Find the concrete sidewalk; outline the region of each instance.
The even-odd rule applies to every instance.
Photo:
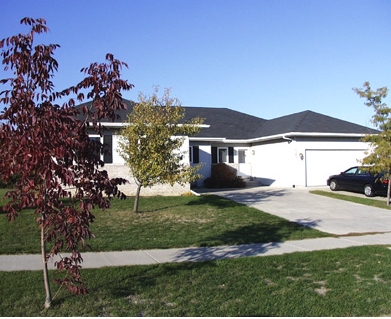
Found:
[[[177,262],[195,262],[228,258],[265,256],[286,254],[286,253],[314,251],[370,245],[391,245],[391,232],[386,233],[360,236],[350,236],[332,237],[268,243],[213,247],[149,250],[114,252],[96,252],[98,253],[87,252],[82,254],[84,261],[82,265],[83,268],[97,268],[115,266],[147,265],[160,263]],[[40,255],[0,255],[0,271],[42,270],[42,265]],[[54,262],[61,257],[57,256],[49,263],[49,269],[54,269]]]

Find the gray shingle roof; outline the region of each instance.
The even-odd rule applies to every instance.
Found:
[[[202,117],[206,119],[204,123],[211,125],[209,129],[204,129],[197,137],[223,137],[229,139],[250,139],[270,136],[289,133],[320,133],[349,134],[361,134],[378,133],[378,131],[370,128],[349,122],[314,112],[309,110],[269,120],[262,119],[257,117],[228,109],[210,108],[200,108],[186,107],[186,117],[191,118],[197,116]]]
[[[354,134],[361,134],[378,133],[378,131],[373,129],[350,122],[342,120],[308,110],[301,112],[292,114],[269,120],[265,124],[259,132],[260,136],[267,136],[292,132],[313,133],[340,133],[345,134],[349,133]]]
[[[370,128],[307,110],[305,111],[267,120],[244,113],[225,108],[205,107],[188,107],[184,106],[185,112],[185,121],[197,117],[204,118],[204,124],[209,125],[209,128],[203,128],[197,137],[204,138],[222,138],[240,140],[244,140],[296,132],[305,133],[324,133],[361,134],[378,133],[378,131]],[[133,110],[134,101],[124,100],[127,106],[127,110],[122,110],[117,112],[120,118],[115,121],[120,123],[126,120],[128,114]]]
[[[266,121],[266,120],[240,112],[225,108],[188,107],[185,107],[185,121],[195,117],[205,118],[204,124],[211,126],[208,128],[203,128],[197,137],[221,138],[234,139],[249,139],[255,136],[259,137],[257,133]]]

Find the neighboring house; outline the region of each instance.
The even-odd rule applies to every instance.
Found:
[[[260,118],[226,108],[185,107],[185,119],[200,117],[205,119],[200,133],[191,137],[186,137],[182,150],[184,154],[184,161],[189,162],[193,165],[204,163],[200,171],[204,178],[198,181],[198,186],[202,186],[203,180],[211,176],[211,167],[218,163],[225,163],[236,169],[238,175],[259,185],[269,185],[285,187],[292,187],[301,186],[305,187],[326,185],[326,181],[329,175],[335,174],[358,164],[357,160],[362,159],[368,149],[368,144],[359,141],[365,134],[375,134],[379,132],[373,129],[310,111],[305,111],[269,120]],[[102,159],[106,162],[105,168],[111,176],[116,177],[129,175],[129,170],[117,152],[118,144],[118,131],[122,127],[128,113],[132,111],[133,102],[125,101],[128,106],[128,110],[119,112],[121,119],[115,122],[103,124],[109,129],[102,138],[102,142],[107,143],[113,154]],[[186,192],[190,186],[183,187],[162,185],[154,187],[149,190],[142,190],[142,194],[146,195],[157,194],[178,194]],[[128,186],[127,192],[132,194],[132,185]]]

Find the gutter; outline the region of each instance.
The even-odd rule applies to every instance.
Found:
[[[221,142],[225,144],[233,143],[242,144],[246,144],[265,141],[280,139],[286,140],[289,142],[293,141],[292,137],[355,137],[359,138],[363,137],[368,134],[359,133],[361,134],[355,133],[314,133],[292,132],[288,132],[290,133],[272,135],[268,136],[249,139],[240,139],[214,138],[209,138],[189,137],[189,141],[217,141]]]
[[[189,137],[189,141],[217,141],[226,144],[230,143],[245,144],[280,139],[287,140],[289,143],[293,141],[292,137],[354,137],[361,138],[369,134],[359,133],[318,133],[314,132],[310,133],[306,132],[290,132],[286,133],[261,137],[246,139],[228,139],[224,137],[210,137],[212,138],[204,137]],[[129,124],[126,123],[110,122],[102,122],[102,126],[110,128],[110,127],[115,128],[113,127],[121,128]],[[208,128],[211,126],[206,124],[196,125],[201,128]]]
[[[128,123],[124,122],[101,122],[101,125],[105,127],[114,127],[121,128],[126,126],[129,125]],[[198,125],[194,125],[201,128],[208,128],[211,126],[207,124],[200,124]],[[178,124],[179,127],[185,125],[183,124]],[[90,121],[90,126],[92,126],[92,124]]]

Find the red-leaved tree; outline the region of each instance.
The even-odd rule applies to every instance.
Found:
[[[49,259],[61,252],[69,252],[56,263],[57,268],[66,272],[64,278],[56,280],[59,284],[67,286],[72,293],[81,294],[88,291],[80,275],[80,265],[83,260],[79,250],[85,245],[85,240],[93,236],[89,227],[95,218],[91,211],[95,206],[104,209],[109,208],[111,196],[124,197],[118,190],[117,185],[125,183],[125,179],[109,179],[107,172],[99,169],[104,165],[97,156],[97,152],[103,152],[103,144],[89,139],[88,132],[92,130],[102,134],[101,120],[115,120],[115,111],[126,107],[122,102],[121,90],[129,90],[134,86],[121,78],[120,71],[126,64],[114,58],[113,54],[107,54],[105,63],[95,63],[81,70],[86,76],[79,84],[62,91],[55,91],[52,79],[58,68],[58,63],[53,57],[55,49],[60,45],[34,45],[35,35],[48,32],[45,19],[23,18],[20,23],[30,26],[30,31],[26,34],[19,34],[0,41],[1,56],[5,71],[12,73],[12,77],[0,81],[5,88],[0,94],[0,103],[5,106],[0,115],[0,177],[7,182],[13,174],[20,177],[12,190],[6,193],[8,201],[3,209],[10,220],[14,220],[22,209],[33,208],[41,231],[41,248],[43,263],[44,283],[46,295],[45,308],[49,308],[52,300],[47,264]],[[75,101],[82,102],[86,96],[92,103],[89,108],[85,107],[78,111],[75,107]],[[78,112],[82,112],[84,121],[77,120]],[[55,102],[62,99],[67,101],[60,106]],[[76,99],[69,98],[72,94]]]

